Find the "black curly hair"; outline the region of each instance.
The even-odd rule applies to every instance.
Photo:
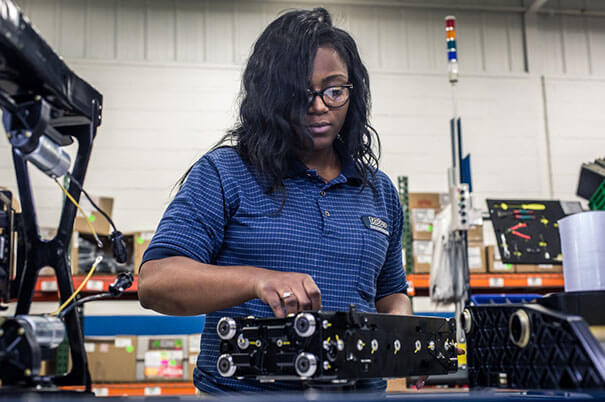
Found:
[[[243,160],[255,168],[268,184],[267,193],[283,189],[283,182],[293,155],[293,149],[309,154],[313,149],[313,141],[305,122],[308,106],[307,91],[312,74],[314,58],[319,47],[333,47],[348,67],[349,81],[353,86],[349,102],[349,110],[339,135],[346,151],[354,160],[356,170],[360,173],[363,184],[374,188],[372,182],[376,173],[380,151],[380,143],[376,132],[369,123],[369,117],[371,101],[368,72],[361,60],[355,41],[347,32],[333,26],[329,12],[322,7],[311,10],[297,10],[287,11],[268,25],[256,42],[244,72],[240,97],[241,102],[238,122],[219,142],[214,148],[232,144]],[[373,140],[377,141],[377,154],[372,150]],[[185,174],[180,183],[184,182]]]

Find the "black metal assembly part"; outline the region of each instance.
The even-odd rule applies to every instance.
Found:
[[[284,318],[237,318],[225,317],[218,322],[217,329],[218,335],[222,339],[217,367],[222,376],[251,377],[263,380],[304,380],[340,382],[368,378],[382,378],[451,373],[457,370],[457,356],[455,344],[455,319],[366,313],[351,310],[347,312],[304,312]]]
[[[589,325],[603,325],[605,314],[602,309],[605,304],[605,291],[574,294],[563,293],[551,295],[532,303],[470,306],[465,311],[464,329],[467,335],[467,355],[470,387],[488,387],[522,389],[565,389],[580,390],[601,389],[605,388],[605,351],[591,330]],[[588,313],[586,320],[577,313]]]

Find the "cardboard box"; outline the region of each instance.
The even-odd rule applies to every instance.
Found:
[[[486,261],[485,250],[484,246],[480,243],[468,243],[468,255],[469,273],[482,273],[487,272]]]
[[[506,264],[502,262],[499,252],[498,247],[491,245],[486,247],[487,263],[487,271],[494,273],[512,273],[516,272],[516,268],[515,264]]]
[[[414,273],[430,273],[432,262],[433,246],[433,242],[429,240],[414,240],[412,244],[414,263]]]
[[[516,272],[519,273],[562,273],[562,265],[546,264],[516,264]]]
[[[200,351],[201,339],[202,334],[200,333],[198,334],[192,334],[188,336],[188,350],[190,354],[199,354]]]
[[[193,380],[194,376],[193,375],[194,369],[195,369],[197,365],[197,361],[199,354],[200,353],[190,353],[188,356],[187,367],[188,365],[186,381],[187,380]]]
[[[184,379],[190,380],[194,379],[193,378],[193,372],[197,364],[197,359],[199,355],[200,351],[201,338],[202,334],[201,333],[197,334],[192,334],[188,336],[188,366],[187,375],[189,376]]]
[[[144,373],[145,379],[156,380],[181,380],[185,378],[185,366],[183,360],[184,355],[183,350],[150,350],[145,353],[144,366]]]
[[[412,236],[413,240],[431,240],[432,236],[434,218],[440,209],[440,193],[409,193],[409,205],[411,222]]]
[[[131,233],[129,235],[133,236],[133,240],[132,245],[133,245],[132,252],[129,251],[129,257],[131,256],[133,264],[135,274],[139,275],[138,274],[142,260],[143,255],[151,240],[153,236],[154,232],[150,231],[145,231],[141,232],[137,232]]]
[[[483,225],[477,225],[468,230],[467,235],[467,239],[469,243],[478,243],[483,244]]]
[[[425,209],[429,209],[440,210],[440,193],[415,193],[409,192],[409,206],[410,210],[418,208]]]
[[[164,336],[138,336],[138,349],[137,358],[140,362],[137,366],[137,376],[138,380],[160,381],[171,380],[181,380],[185,379],[189,372],[188,362],[187,335],[168,335]]]
[[[137,341],[136,336],[117,336],[115,337],[90,337],[86,338],[84,344],[88,359],[88,364],[91,376],[93,382],[125,382],[136,381],[136,353]]]
[[[407,382],[406,378],[396,378],[392,379],[388,379],[387,382],[387,387],[386,391],[387,393],[394,392],[399,392],[406,391],[407,389]]]
[[[110,237],[106,235],[98,235],[103,244],[103,249],[98,249],[93,235],[89,233],[84,233],[74,232],[72,236],[72,274],[86,274],[89,270],[94,260],[94,256],[101,254],[105,257],[98,267],[95,273],[102,274],[116,274],[120,272],[132,272],[137,274],[141,264],[143,254],[150,242],[153,232],[136,232],[123,234],[123,239],[126,245],[128,257],[126,264],[121,265],[116,262],[113,255],[112,244]]]
[[[88,219],[96,232],[100,235],[110,235],[112,230],[111,226],[104,216],[98,212],[86,198],[83,194],[80,199],[80,206],[87,216],[83,216],[79,210],[75,219],[74,228],[74,232],[91,233],[90,228],[86,221]],[[91,198],[111,219],[112,216],[114,200],[110,197],[91,196]]]

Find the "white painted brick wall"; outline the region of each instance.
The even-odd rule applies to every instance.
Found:
[[[280,10],[295,6],[292,2],[200,1],[123,1],[85,2],[61,0],[22,0],[23,7],[47,40],[65,56],[69,66],[104,94],[103,124],[99,129],[85,184],[90,193],[115,197],[114,218],[122,231],[154,229],[170,196],[170,189],[187,167],[211,147],[234,122],[242,65],[257,34]],[[465,151],[471,151],[475,192],[479,201],[486,197],[549,197],[549,181],[540,74],[547,73],[546,84],[555,198],[574,198],[580,164],[603,155],[605,118],[601,108],[605,82],[605,28],[602,17],[583,20],[539,16],[545,69],[524,74],[521,22],[519,15],[463,12],[458,19],[463,72],[457,91],[463,126]],[[451,163],[449,125],[452,109],[451,90],[447,81],[441,10],[405,9],[338,4],[329,6],[338,25],[352,32],[370,69],[373,94],[373,124],[380,134],[383,147],[382,167],[395,183],[398,175],[410,176],[410,191],[446,191],[446,169]],[[41,226],[56,226],[62,194],[51,181],[31,168]],[[8,142],[0,139],[0,184],[17,191]]]

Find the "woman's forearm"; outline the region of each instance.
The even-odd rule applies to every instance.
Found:
[[[382,313],[394,314],[403,315],[413,315],[412,311],[411,304],[410,300],[408,296],[402,293],[396,293],[384,297],[376,301],[376,308],[377,312]]]
[[[141,305],[161,313],[175,315],[192,315],[205,314],[239,305],[252,299],[258,298],[269,306],[277,318],[303,310],[318,310],[321,306],[321,292],[310,275],[294,272],[285,272],[249,266],[218,266],[206,264],[184,257],[169,257],[158,260],[152,260],[143,264],[139,273],[138,294]]]
[[[161,260],[152,260],[143,264],[139,274],[138,293],[140,302],[142,306],[164,314],[179,315],[198,315],[220,310],[243,303],[256,297],[254,289],[254,277],[259,274],[260,268],[245,266],[217,266],[201,263],[185,257],[169,257]]]

